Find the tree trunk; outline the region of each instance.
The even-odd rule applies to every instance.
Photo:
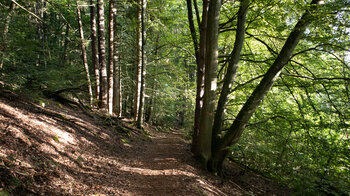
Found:
[[[87,59],[86,49],[84,41],[83,25],[82,24],[81,15],[78,3],[78,1],[76,0],[77,18],[79,27],[79,31],[80,35],[81,43],[82,59],[85,70],[88,87],[90,105],[92,105],[93,101],[93,98],[91,84],[89,71]]]
[[[12,1],[10,4],[8,16],[7,14],[5,21],[4,28],[2,36],[2,42],[4,49],[2,56],[1,54],[0,63],[0,69],[2,69],[4,60],[5,52],[7,40],[7,36],[9,28],[10,21],[13,13],[14,11],[15,5]]]
[[[306,11],[296,25],[286,41],[281,51],[278,56],[261,81],[255,89],[238,114],[235,120],[223,138],[219,141],[215,147],[213,147],[212,157],[210,161],[210,170],[215,171],[221,171],[222,164],[229,151],[227,147],[238,142],[239,139],[249,120],[276,80],[280,74],[282,70],[288,61],[291,55],[301,38],[305,30],[312,20],[312,16],[311,12],[315,11],[317,6],[315,5],[322,1],[320,0],[312,0],[310,10]]]
[[[149,100],[149,102],[145,117],[145,121],[148,123],[150,123],[152,122],[152,118],[154,106],[154,102],[156,94],[155,92],[156,90],[156,78],[153,78],[153,82],[151,90],[151,94]],[[159,37],[160,39],[159,33],[157,36],[155,48],[155,63],[157,66],[158,62],[158,58],[159,42]]]
[[[200,117],[201,109],[203,105],[204,84],[204,80],[206,49],[207,25],[209,2],[208,0],[203,0],[203,6],[202,21],[200,31],[199,60],[197,66],[197,79],[196,100],[195,112],[194,123],[194,128],[192,138],[192,143],[191,148],[192,154],[193,152],[195,156],[199,156],[199,148],[200,150],[199,141],[199,129]]]
[[[217,77],[218,55],[218,29],[220,12],[221,4],[221,0],[211,0],[209,6],[207,26],[206,52],[205,69],[204,92],[203,107],[201,111],[199,129],[198,144],[200,148],[199,151],[199,158],[202,163],[207,167],[207,162],[211,156],[212,129],[215,109],[216,101]]]
[[[146,14],[147,0],[142,0],[142,10],[141,23],[142,29],[141,27],[142,33],[142,43],[141,52],[142,58],[141,77],[141,86],[140,93],[139,108],[137,122],[137,126],[138,128],[142,128],[144,119],[144,105],[145,95],[145,91],[146,77],[145,79],[146,71],[146,53],[145,49],[146,43],[146,35],[145,20]]]
[[[119,61],[118,45],[117,26],[117,10],[115,7],[114,18],[114,59],[113,57],[114,65],[114,89],[113,94],[114,92],[113,99],[113,109],[115,114],[119,117],[121,117],[122,113],[122,95],[121,90],[122,92],[121,75],[121,67]]]
[[[187,2],[188,18],[189,22],[189,26],[191,34],[194,47],[195,51],[195,54],[197,65],[199,64],[199,50],[197,37],[195,28],[193,18],[192,5],[191,0],[186,0]]]
[[[201,24],[200,20],[199,11],[198,7],[197,0],[193,0],[194,7],[195,9],[195,13],[197,21],[197,22],[199,29],[201,28]]]
[[[145,122],[152,124],[152,120],[154,107],[154,103],[156,92],[155,94],[156,88],[156,83],[154,80],[151,90],[151,94],[149,100],[149,102],[145,117]]]
[[[248,10],[249,0],[242,0],[240,6],[238,13],[237,27],[235,41],[233,50],[231,54],[229,63],[225,77],[223,86],[221,92],[216,111],[215,116],[213,128],[213,141],[212,143],[214,147],[216,142],[217,141],[222,128],[224,112],[225,108],[228,98],[228,96],[231,90],[232,84],[238,68],[238,64],[240,59],[240,55],[243,47],[244,42],[245,30],[246,17]]]
[[[111,116],[113,113],[113,98],[114,92],[113,94],[114,86],[114,37],[115,39],[114,32],[114,16],[116,11],[115,8],[114,0],[110,0],[109,3],[109,31],[108,29],[109,35],[109,58],[108,60],[109,64],[108,83],[108,111]]]
[[[66,65],[67,59],[67,53],[68,43],[69,39],[68,41],[70,27],[68,23],[67,22],[66,26],[64,38],[62,59],[63,59],[63,65]],[[68,3],[68,9],[70,9],[70,5]]]
[[[99,49],[99,53],[100,73],[100,97],[99,107],[104,110],[107,106],[107,96],[108,98],[107,87],[108,84],[107,79],[107,72],[106,61],[105,40],[105,29],[104,8],[104,4],[103,0],[98,0],[98,22],[99,20],[98,27],[98,33]]]
[[[137,10],[137,58],[136,77],[136,82],[134,100],[134,120],[137,121],[139,113],[140,95],[141,88],[142,60],[142,42],[143,44],[142,35],[142,1],[144,0],[139,0]]]
[[[97,41],[96,22],[96,17],[95,4],[95,0],[90,0],[90,13],[91,33],[91,41],[92,63],[94,68],[95,84],[95,99],[96,105],[99,101],[100,93],[100,77],[99,64],[98,45]]]

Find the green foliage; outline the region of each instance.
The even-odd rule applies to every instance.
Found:
[[[8,191],[4,190],[1,190],[0,192],[0,196],[9,196],[10,195]]]
[[[57,143],[61,142],[59,141],[59,137],[57,136],[53,136],[53,140]]]
[[[129,142],[130,141],[124,138],[123,138],[120,140],[124,143],[128,144]]]

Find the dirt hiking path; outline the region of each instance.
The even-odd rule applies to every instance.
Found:
[[[11,92],[0,92],[0,194],[9,195],[252,195],[291,195],[290,190],[281,188],[275,183],[233,164],[228,167],[227,178],[222,179],[202,170],[189,151],[189,144],[182,137],[182,132],[158,132],[150,127],[146,127],[146,132],[142,132],[134,128],[128,123],[96,115],[88,115],[76,108],[71,108],[46,100],[39,101],[47,103],[45,107],[24,100]]]

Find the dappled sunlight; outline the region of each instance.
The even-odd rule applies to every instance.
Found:
[[[142,195],[146,193],[153,195],[161,194],[170,195],[187,195],[193,193],[192,195],[231,195],[220,191],[215,180],[201,179],[204,174],[199,171],[193,162],[194,160],[186,149],[188,147],[184,142],[180,133],[158,133],[147,136],[137,131],[132,131],[131,135],[118,133],[113,127],[102,127],[103,121],[97,123],[95,119],[65,109],[51,108],[53,103],[44,108],[23,103],[7,103],[0,99],[0,126],[4,131],[0,133],[0,150],[0,159],[5,160],[0,164],[10,168],[16,178],[28,181],[33,184],[27,186],[36,193],[46,193],[50,195],[60,193],[66,195]],[[235,190],[228,189],[232,194]]]
[[[51,119],[44,119],[48,121],[39,121],[35,116],[31,115],[31,113],[24,112],[18,108],[14,108],[8,105],[2,104],[0,104],[0,109],[9,114],[15,119],[12,120],[21,121],[22,121],[22,125],[24,125],[27,127],[31,126],[40,128],[40,131],[42,131],[53,137],[51,138],[42,138],[40,139],[45,139],[46,141],[51,143],[53,145],[58,145],[62,144],[62,143],[66,145],[71,144],[75,144],[76,142],[74,137],[69,133],[65,131],[59,129],[55,126],[51,124],[55,122]],[[19,129],[16,129],[16,134],[22,137],[20,138],[26,140],[25,134],[21,133],[20,133]],[[55,144],[54,140],[56,136],[56,138],[57,142]]]
[[[173,169],[155,170],[142,168],[123,166],[125,167],[121,167],[120,170],[130,172],[136,173],[142,175],[148,175],[152,176],[157,175],[181,175],[191,177],[195,177],[195,175],[193,173],[179,170],[177,169]]]

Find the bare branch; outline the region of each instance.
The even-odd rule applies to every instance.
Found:
[[[42,22],[44,22],[40,17],[35,14],[24,7],[14,0],[10,0],[17,5],[19,7],[33,16]]]

